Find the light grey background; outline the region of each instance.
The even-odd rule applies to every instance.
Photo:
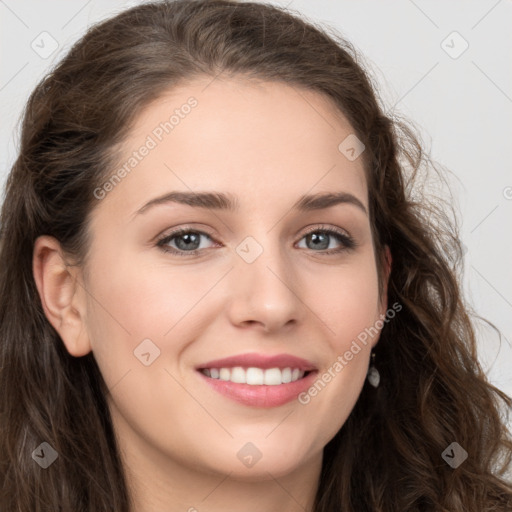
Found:
[[[380,87],[380,93],[388,105],[414,122],[433,158],[451,170],[457,179],[451,179],[452,190],[459,208],[462,238],[467,249],[464,285],[467,299],[479,314],[494,323],[503,333],[501,344],[496,334],[484,326],[479,328],[480,359],[492,383],[512,395],[512,271],[512,176],[511,172],[512,118],[512,3],[506,0],[452,1],[397,0],[385,2],[378,0],[284,0],[271,2],[295,10],[311,20],[332,27],[350,40],[362,53]],[[1,56],[0,85],[0,175],[2,188],[15,157],[18,138],[17,123],[29,94],[37,82],[85,31],[88,26],[127,7],[143,2],[115,0],[0,0],[0,48]],[[43,54],[52,51],[52,44],[59,46],[50,55]]]

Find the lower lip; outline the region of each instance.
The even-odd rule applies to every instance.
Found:
[[[312,384],[316,378],[318,371],[313,371],[303,378],[293,382],[277,385],[254,385],[242,384],[211,378],[198,371],[199,375],[214,389],[225,396],[235,401],[249,406],[267,408],[280,406],[297,398],[299,394],[307,390]]]

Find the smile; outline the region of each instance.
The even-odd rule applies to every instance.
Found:
[[[235,367],[231,368],[208,368],[200,371],[209,378],[241,384],[274,386],[294,382],[304,377],[307,372],[296,368],[275,368],[265,369],[254,367],[245,368],[241,367]]]

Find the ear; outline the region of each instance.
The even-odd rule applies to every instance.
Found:
[[[37,238],[34,245],[33,258],[33,274],[45,315],[51,324],[59,334],[69,353],[76,357],[84,356],[92,350],[87,333],[85,321],[86,305],[84,289],[77,281],[79,272],[76,267],[71,267],[66,264],[59,242],[53,237],[44,235]]]

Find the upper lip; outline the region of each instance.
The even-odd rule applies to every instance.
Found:
[[[285,368],[289,367],[293,369],[297,368],[302,371],[311,371],[316,370],[315,365],[310,361],[288,354],[269,355],[253,353],[247,353],[210,361],[196,367],[197,370],[212,368],[247,367],[255,367],[264,369],[277,368]]]

